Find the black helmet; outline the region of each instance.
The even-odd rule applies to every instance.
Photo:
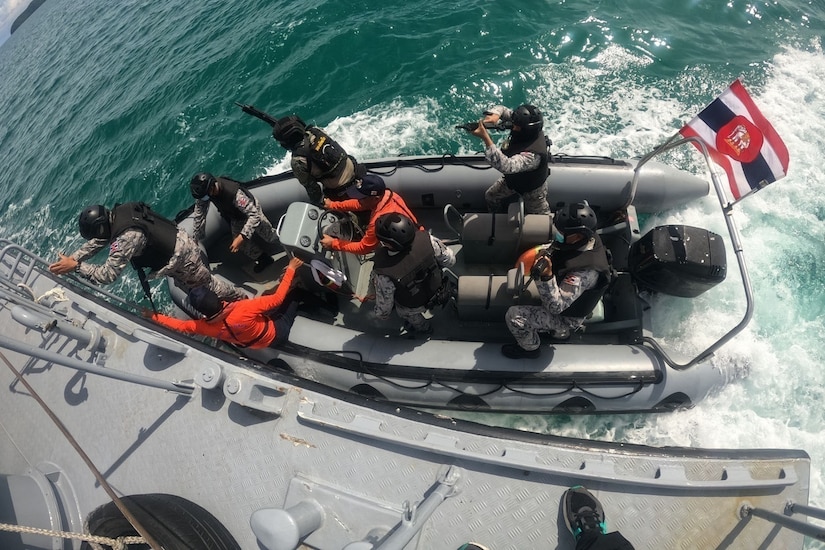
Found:
[[[273,129],[273,138],[277,140],[282,147],[291,151],[296,149],[303,140],[306,129],[306,125],[302,119],[296,115],[279,118]]]
[[[210,173],[202,172],[194,175],[190,182],[190,190],[194,199],[203,199],[208,196],[210,186],[216,181],[215,177]]]
[[[524,139],[535,139],[543,127],[543,117],[541,112],[533,105],[525,104],[520,106],[512,112],[511,117],[514,126],[518,126],[520,130],[513,130],[512,132],[516,137],[520,137]]]
[[[211,290],[208,286],[200,286],[191,289],[188,295],[189,301],[193,308],[194,308],[208,318],[212,317],[222,311],[223,307],[222,302],[215,292]]]
[[[102,205],[89,205],[81,213],[79,217],[79,228],[81,236],[85,239],[89,240],[97,238],[102,239],[108,239],[111,235],[111,226],[107,209]]]
[[[553,223],[558,231],[566,236],[574,234],[582,234],[588,239],[592,238],[595,234],[598,224],[596,214],[586,201],[579,203],[575,203],[568,205],[563,205],[554,212],[554,218]]]
[[[412,245],[417,229],[414,223],[407,217],[398,213],[390,213],[380,216],[377,220],[375,226],[375,233],[377,238],[383,245],[392,250],[400,251],[409,249]]]
[[[384,195],[383,194],[386,189],[385,181],[379,176],[372,174],[366,174],[359,183],[352,187],[348,191],[348,195],[354,198],[364,198]]]

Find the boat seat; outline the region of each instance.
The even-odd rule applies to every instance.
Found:
[[[549,242],[552,238],[552,217],[544,214],[524,214],[524,202],[520,196],[518,201],[509,205],[507,214],[497,213],[472,213],[460,214],[456,208],[449,204],[444,208],[444,221],[457,235],[461,243],[464,262],[469,263],[495,264],[499,263],[512,264],[525,249]],[[460,222],[458,229],[453,218],[458,218]]]
[[[459,317],[464,320],[487,321],[503,320],[507,309],[513,305],[541,305],[541,299],[535,282],[530,279],[529,284],[525,286],[525,279],[522,266],[510,269],[506,276],[497,275],[477,276],[465,276],[459,277],[456,303]],[[584,321],[585,325],[598,323],[604,321],[604,303],[600,299],[595,308]]]

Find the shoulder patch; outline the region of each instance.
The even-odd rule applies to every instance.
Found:
[[[566,275],[563,281],[566,285],[572,286],[576,287],[581,285],[581,277],[578,275],[572,273],[567,275]]]
[[[246,194],[239,190],[236,196],[236,200],[237,206],[241,208],[245,208],[251,202],[249,198]]]

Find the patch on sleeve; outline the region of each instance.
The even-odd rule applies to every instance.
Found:
[[[116,253],[122,250],[121,245],[119,239],[116,239],[110,243],[110,254],[115,253]]]
[[[577,287],[581,285],[581,277],[578,275],[572,273],[565,276],[563,283],[570,286]]]
[[[236,198],[237,206],[241,208],[245,208],[251,202],[249,198],[245,193],[239,192],[237,197]]]

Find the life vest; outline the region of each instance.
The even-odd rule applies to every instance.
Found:
[[[152,211],[149,206],[141,202],[133,202],[115,206],[112,211],[111,232],[111,241],[128,229],[137,229],[143,232],[148,241],[141,254],[131,258],[132,264],[136,269],[147,267],[152,271],[156,271],[167,265],[174,253],[177,239],[178,228],[175,223]]]
[[[386,214],[393,213],[397,213],[403,215],[411,220],[419,229],[423,229],[423,227],[409,208],[401,196],[389,189],[387,189],[381,199],[371,213],[370,223],[375,223],[379,217]]]
[[[251,202],[256,203],[256,200],[249,190],[242,186],[236,181],[218,176],[217,181],[220,183],[218,196],[210,197],[211,202],[213,202],[223,218],[228,222],[240,220],[246,220],[247,215],[235,205],[235,198],[239,190],[249,198]]]
[[[347,153],[340,145],[321,129],[313,126],[307,126],[304,140],[292,154],[305,157],[308,171],[315,179],[320,180],[339,173],[344,169],[345,161],[348,157]]]
[[[563,317],[582,318],[590,314],[606,291],[611,279],[612,272],[605,248],[598,234],[595,237],[595,243],[593,249],[585,251],[571,251],[553,250],[551,257],[554,275],[558,283],[562,282],[568,272],[589,269],[598,271],[600,275],[597,283],[593,288],[585,290],[571,305],[560,313]]]
[[[519,193],[525,193],[536,189],[545,184],[548,174],[548,164],[549,154],[546,139],[543,133],[539,132],[537,138],[531,142],[519,142],[515,143],[511,141],[502,148],[502,152],[508,157],[512,157],[523,152],[529,151],[539,156],[540,160],[539,166],[534,170],[504,175],[504,179],[507,187]]]
[[[419,230],[415,235],[411,248],[408,252],[391,255],[386,247],[381,247],[377,249],[373,258],[375,272],[390,278],[396,287],[395,300],[400,305],[411,308],[427,306],[437,293],[442,284],[442,275],[434,254],[429,234],[425,231]]]

